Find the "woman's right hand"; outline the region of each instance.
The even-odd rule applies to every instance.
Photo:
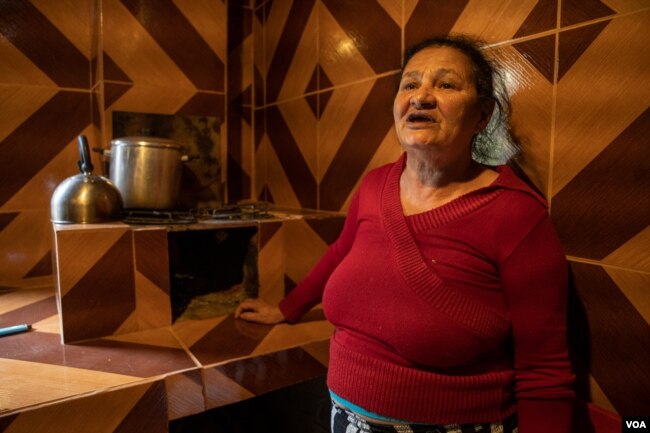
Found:
[[[258,298],[248,298],[241,302],[235,311],[234,316],[247,321],[270,325],[277,324],[285,321],[285,318],[278,306],[274,306]]]

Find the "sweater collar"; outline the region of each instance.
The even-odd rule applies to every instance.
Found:
[[[402,156],[389,170],[382,189],[381,212],[382,218],[386,233],[391,243],[391,249],[399,270],[409,287],[421,296],[428,303],[481,335],[496,338],[503,338],[507,332],[509,326],[508,315],[503,315],[484,306],[478,302],[451,289],[447,284],[431,271],[425,262],[404,217],[399,197],[399,181],[406,157]],[[466,212],[466,207],[460,209],[451,209],[448,216],[437,212],[436,221],[431,221],[437,223],[447,218],[457,217],[458,212]],[[436,211],[448,205],[445,205],[433,210]]]

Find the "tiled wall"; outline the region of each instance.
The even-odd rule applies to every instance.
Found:
[[[253,66],[243,68],[249,77],[254,115],[252,136],[257,176],[253,180],[254,196],[288,206],[345,211],[352,192],[365,172],[396,157],[400,152],[392,127],[391,104],[397,82],[400,59],[404,47],[433,33],[466,32],[480,36],[493,46],[493,53],[505,66],[513,102],[513,126],[524,152],[519,164],[533,183],[550,199],[551,210],[572,267],[571,335],[581,398],[622,414],[646,413],[650,394],[650,325],[650,148],[646,143],[650,130],[650,2],[629,0],[270,0],[252,5]]]
[[[0,287],[51,285],[51,239],[48,201],[58,182],[75,173],[77,134],[88,134],[92,146],[105,145],[111,136],[110,115],[114,110],[172,114],[209,115],[226,119],[222,130],[227,142],[228,201],[253,197],[292,207],[345,210],[352,191],[367,170],[396,158],[400,151],[392,127],[391,106],[403,47],[431,33],[471,32],[493,44],[495,55],[505,61],[513,93],[514,129],[525,150],[520,164],[533,183],[546,194],[572,266],[576,298],[572,312],[572,329],[582,397],[621,413],[642,414],[649,399],[650,330],[650,231],[649,120],[650,82],[650,0],[230,0],[58,0],[14,0],[0,2]]]
[[[115,111],[202,116],[220,118],[222,137],[226,134],[225,120],[227,45],[227,5],[225,1],[159,0],[12,0],[0,2],[0,287],[26,287],[51,284],[52,267],[49,204],[53,190],[62,180],[77,173],[76,162],[78,158],[76,136],[81,133],[88,136],[91,147],[107,147],[112,136],[111,115]],[[95,172],[99,175],[101,165],[97,159]]]

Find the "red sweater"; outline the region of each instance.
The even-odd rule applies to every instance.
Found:
[[[400,202],[399,180],[406,159],[404,155],[395,163],[374,170],[365,178],[350,205],[343,231],[310,273],[279,305],[288,322],[295,322],[314,305],[322,302],[327,319],[336,327],[331,341],[328,386],[339,396],[370,411],[388,417],[432,424],[496,422],[518,411],[520,433],[570,433],[574,382],[566,346],[567,269],[564,254],[549,216],[544,199],[527,187],[508,167],[498,167],[499,176],[490,186],[473,191],[431,211],[404,217]]]

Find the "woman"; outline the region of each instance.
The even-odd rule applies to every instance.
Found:
[[[375,169],[366,176],[352,200],[342,233],[305,279],[276,307],[259,300],[245,300],[235,313],[238,318],[264,323],[295,322],[321,300],[328,320],[336,326],[330,347],[328,382],[333,402],[332,431],[496,432],[543,433],[570,433],[574,383],[566,347],[567,268],[565,258],[542,197],[535,193],[506,166],[489,167],[476,161],[499,126],[508,124],[490,116],[508,117],[504,105],[497,96],[493,79],[495,71],[476,43],[465,37],[441,37],[422,42],[407,54],[393,110],[398,139],[404,152],[397,162]]]

